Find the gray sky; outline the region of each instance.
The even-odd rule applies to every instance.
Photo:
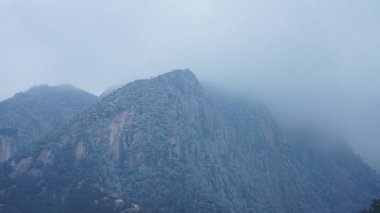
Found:
[[[314,122],[321,127],[341,130],[355,148],[370,164],[380,168],[379,150],[380,146],[380,1],[375,0],[183,0],[135,0],[0,0],[0,101],[36,84],[64,84],[69,83],[98,95],[109,86],[142,78],[150,77],[178,68],[189,68],[203,81],[232,91],[260,97],[268,103],[279,120],[290,122]]]

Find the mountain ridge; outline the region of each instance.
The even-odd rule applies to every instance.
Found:
[[[0,203],[6,212],[26,212],[26,209],[33,209],[37,212],[47,212],[62,209],[61,212],[297,212],[347,212],[366,207],[373,197],[380,194],[379,178],[350,153],[336,157],[328,155],[321,159],[319,151],[298,145],[281,133],[267,109],[263,106],[238,102],[208,93],[199,82],[194,74],[188,70],[176,70],[151,79],[135,81],[120,88],[99,100],[83,111],[67,125],[28,149],[1,167],[0,192]],[[29,200],[29,206],[16,206],[15,201]],[[300,141],[308,141],[303,137]],[[30,191],[23,191],[24,187]]]

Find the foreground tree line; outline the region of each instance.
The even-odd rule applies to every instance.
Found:
[[[370,207],[368,208],[370,209],[364,209],[359,212],[360,213],[380,213],[380,199],[374,199],[372,202]]]

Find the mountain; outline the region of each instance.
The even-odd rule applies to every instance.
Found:
[[[13,97],[4,101],[0,102],[0,163],[8,160],[20,146],[24,146],[32,142],[45,136],[53,130],[60,127],[69,121],[72,117],[83,109],[96,101],[97,97],[93,95],[68,85],[56,86],[52,87],[43,85],[34,87],[23,93],[18,93]]]
[[[18,151],[13,158],[0,166],[0,211],[9,213],[18,212],[194,212],[354,212],[367,206],[373,198],[380,195],[380,177],[347,148],[327,149],[314,145],[325,138],[303,131],[284,134],[275,123],[267,109],[259,104],[229,97],[204,89],[190,70],[176,70],[154,78],[132,82],[107,95],[80,113],[66,125],[55,130],[47,136]]]

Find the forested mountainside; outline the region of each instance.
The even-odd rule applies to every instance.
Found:
[[[23,146],[33,141],[41,138],[45,136],[53,130],[60,127],[66,123],[76,114],[97,100],[97,97],[84,91],[80,90],[68,85],[58,86],[49,86],[44,85],[34,87],[25,92],[18,93],[13,97],[0,102],[0,163],[9,159],[17,149],[18,146]]]
[[[380,195],[379,176],[349,150],[345,148],[328,151],[312,145],[323,139],[312,134],[284,133],[277,126],[266,108],[260,105],[216,95],[204,89],[190,70],[177,70],[151,79],[135,81],[112,92],[84,110],[64,126],[18,151],[11,159],[0,165],[0,212],[39,212],[254,212],[354,212],[369,205],[372,199]]]

